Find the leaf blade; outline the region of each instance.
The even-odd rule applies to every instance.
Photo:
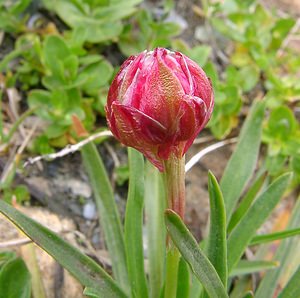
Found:
[[[4,293],[6,298],[16,298],[14,297],[23,298],[31,298],[31,275],[24,262],[21,258],[17,258],[9,261],[1,268],[0,273],[0,295]]]
[[[109,275],[97,264],[90,258],[80,252],[80,251],[63,240],[52,231],[29,218],[17,210],[6,203],[0,200],[0,212],[4,215],[20,229],[39,246],[53,257],[85,286],[94,288],[107,297],[120,297],[125,298],[126,296],[123,291],[119,288]]]
[[[295,238],[284,239],[280,244],[274,256],[275,259],[280,262],[280,267],[274,270],[267,272],[264,277],[255,293],[255,298],[262,298],[269,297],[273,296],[278,287],[284,287],[283,281],[281,279],[282,276],[284,281],[287,277],[287,276],[291,274],[291,270],[295,270],[294,265],[299,265],[300,255],[300,244],[299,237],[293,237]],[[299,227],[300,223],[300,200],[298,200],[293,208],[293,212],[289,221],[288,227],[291,229],[294,228]],[[260,250],[256,253],[259,254]]]
[[[236,276],[244,275],[267,270],[272,269],[273,269],[279,266],[279,262],[275,261],[255,260],[253,261],[241,260],[237,265],[231,272],[230,275],[231,277]]]
[[[300,275],[300,265],[297,270],[290,279],[285,287],[279,295],[278,298],[289,298],[300,297],[300,289],[299,285]]]
[[[283,175],[278,178],[259,196],[251,207],[245,215],[241,220],[239,225],[233,230],[228,239],[228,252],[231,252],[228,255],[228,267],[229,273],[239,260],[250,241],[256,231],[267,218],[278,203],[286,188],[289,180],[290,180],[291,174],[288,173]]]
[[[243,190],[251,177],[255,167],[258,156],[260,144],[263,118],[265,107],[265,102],[261,101],[257,101],[253,106],[242,128],[237,146],[227,165],[220,183],[221,188],[225,201],[227,221],[229,221],[237,202]],[[236,184],[232,187],[232,180]]]
[[[228,225],[228,233],[230,233],[239,222],[253,202],[256,197],[257,194],[261,188],[264,182],[266,177],[265,173],[258,177],[258,178],[252,185],[242,200],[240,204],[236,210],[232,215],[230,221]]]
[[[112,262],[113,273],[117,281],[121,284],[124,289],[128,290],[128,284],[129,286],[126,262],[125,246],[122,228],[121,225],[120,216],[117,209],[112,190],[104,165],[95,145],[93,143],[89,143],[81,149],[84,165],[89,176],[95,199],[102,227],[103,227],[105,238],[108,249]]]
[[[129,171],[129,187],[126,207],[125,226],[125,243],[127,255],[127,261],[129,278],[131,283],[131,287],[132,297],[148,297],[148,293],[145,273],[144,268],[143,242],[142,235],[143,217],[144,195],[144,179],[143,175],[144,169],[144,162],[143,155],[134,149],[132,148],[128,148]]]
[[[267,234],[259,235],[253,237],[250,243],[250,245],[256,245],[260,244],[274,241],[279,240],[290,237],[296,236],[300,234],[300,228],[297,228],[293,229],[289,229],[284,231]]]
[[[209,259],[215,268],[220,278],[223,283],[225,288],[227,283],[227,252],[226,229],[226,215],[225,206],[222,194],[220,188],[216,179],[214,175],[209,171],[208,180],[208,184],[210,204],[210,229],[209,236],[207,244],[207,255]]]
[[[169,209],[165,211],[165,219],[168,231],[174,243],[177,247],[185,260],[190,266],[194,273],[203,285],[206,291],[210,297],[215,298],[224,298],[228,296],[222,282],[219,277],[213,266],[205,255],[199,247],[196,241],[182,221],[178,215],[173,211]]]
[[[166,237],[164,220],[163,216],[164,216],[165,203],[163,182],[162,177],[158,170],[149,162],[146,162],[145,181],[145,211],[147,235],[148,254],[149,264],[149,287],[150,297],[155,298],[159,297],[163,286],[163,281],[165,268],[165,241]]]

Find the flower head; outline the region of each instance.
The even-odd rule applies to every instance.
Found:
[[[136,56],[132,56],[125,61],[113,81],[109,90],[106,111],[109,126],[114,136],[124,144],[140,151],[160,170],[164,171],[164,162],[173,154],[180,159],[184,155],[200,131],[205,126],[209,119],[214,105],[212,86],[204,71],[193,61],[179,52],[173,52],[163,48],[157,48],[153,51],[143,52]]]

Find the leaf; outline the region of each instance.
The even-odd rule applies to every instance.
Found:
[[[274,241],[279,240],[290,237],[296,236],[300,234],[300,228],[296,228],[294,229],[289,229],[284,231],[278,232],[273,233],[269,234],[258,235],[252,238],[250,245],[256,245],[260,244]]]
[[[20,258],[16,258],[9,261],[1,268],[0,273],[0,296],[3,297],[2,294],[6,294],[5,295],[5,298],[31,298],[31,277],[30,273],[27,268],[25,262]]]
[[[250,188],[242,200],[236,211],[234,212],[228,225],[228,235],[240,221],[249,208],[256,197],[257,194],[261,188],[264,182],[266,177],[266,173],[265,173],[261,175],[260,175]]]
[[[47,67],[51,72],[54,75],[60,79],[64,79],[64,74],[63,65],[64,61],[70,56],[71,56],[71,53],[64,39],[56,35],[48,35],[45,40],[44,42],[43,51],[43,55],[45,63]]]
[[[26,8],[30,5],[31,1],[29,0],[18,0],[20,1],[16,1],[10,8],[9,6],[9,12],[13,15],[18,15],[25,11]]]
[[[76,278],[82,285],[96,289],[99,293],[105,297],[127,297],[124,293],[104,270],[90,258],[83,254],[76,248],[72,246],[63,240],[53,232],[23,214],[14,208],[0,200],[0,211],[39,246],[54,258]]]
[[[115,39],[121,34],[123,27],[120,20],[132,14],[136,11],[134,5],[141,1],[135,1],[114,3],[110,1],[110,4],[105,6],[100,6],[92,8],[85,4],[85,9],[74,2],[65,0],[58,0],[53,8],[60,18],[73,29],[79,27],[86,29],[85,34],[86,34],[85,39],[90,42],[97,43]]]
[[[269,135],[273,136],[273,137],[284,141],[284,142],[295,132],[297,125],[297,121],[292,111],[286,106],[281,106],[277,108],[273,110],[272,109],[268,122],[267,131]]]
[[[144,268],[143,240],[142,236],[143,232],[143,217],[144,195],[144,159],[142,154],[132,148],[128,148],[129,172],[130,170],[128,193],[125,218],[125,243],[127,255],[127,261],[128,273],[131,286],[132,297],[148,297],[148,293]]]
[[[222,191],[225,202],[227,221],[229,221],[239,198],[252,175],[255,168],[259,152],[260,143],[261,137],[262,123],[264,115],[265,106],[265,102],[261,101],[255,101],[253,106],[244,124],[240,134],[238,144],[227,165],[220,183],[221,191]]]
[[[95,289],[86,287],[84,290],[83,294],[88,297],[95,298],[102,298]]]
[[[300,244],[299,237],[296,237],[282,240],[273,258],[280,262],[280,267],[274,270],[267,272],[259,285],[258,289],[255,293],[255,297],[258,298],[272,297],[277,290],[284,287],[284,283],[291,274],[296,271],[299,265],[300,257]],[[289,220],[288,229],[292,229],[296,228],[300,226],[300,200],[297,201],[293,209],[293,212]],[[260,250],[256,253],[259,254]]]
[[[90,180],[94,194],[101,224],[104,231],[105,238],[109,253],[111,257],[113,273],[116,279],[121,285],[123,288],[128,290],[128,277],[126,263],[126,257],[124,240],[123,235],[120,218],[116,205],[111,185],[108,178],[104,165],[95,145],[93,143],[89,143],[81,149],[84,164]]]
[[[145,214],[146,222],[148,255],[149,265],[148,273],[149,279],[149,289],[150,297],[155,298],[159,297],[163,286],[165,267],[165,243],[166,235],[164,221],[165,198],[162,176],[158,170],[147,160],[145,170]]]
[[[182,256],[189,265],[196,276],[202,284],[208,294],[212,298],[219,298],[228,297],[225,289],[215,269],[203,252],[199,247],[195,239],[188,230],[178,215],[173,211],[169,209],[165,211],[165,219],[168,231],[174,243],[179,250]]]
[[[112,75],[113,71],[113,67],[111,65],[107,60],[103,59],[97,63],[91,64],[85,67],[78,77],[79,82],[83,76],[83,78],[87,77],[82,87],[83,90],[88,94],[92,94],[96,92],[97,93],[100,88],[106,84],[107,84]]]
[[[295,24],[296,23],[295,19],[289,18],[282,18],[278,20],[275,25],[272,29],[272,41],[270,47],[271,49],[275,49],[275,50],[279,49],[286,36],[287,36],[290,31]]]
[[[31,90],[28,96],[28,103],[31,109],[32,108],[38,108],[36,112],[40,118],[48,120],[51,119],[51,115],[50,117],[49,114],[48,110],[51,106],[51,93],[47,91],[43,90]]]
[[[235,266],[241,257],[256,231],[265,221],[271,213],[281,198],[287,186],[291,176],[292,175],[288,173],[281,176],[274,181],[256,200],[241,220],[238,226],[233,230],[228,239],[228,268],[229,274]]]
[[[73,81],[76,77],[78,69],[78,63],[79,65],[78,58],[76,55],[69,55],[64,61],[65,77],[66,77],[71,81]]]
[[[259,80],[260,71],[258,67],[254,65],[248,65],[244,67],[242,67],[239,71],[238,76],[239,80],[239,84],[242,88],[244,92],[248,92],[255,87]]]
[[[300,276],[300,265],[297,270],[293,275],[285,287],[279,295],[278,298],[293,298],[300,297],[300,288],[299,284]]]
[[[12,260],[16,258],[16,253],[11,251],[7,251],[9,252],[0,252],[0,268],[1,270],[1,266],[2,266],[8,261]]]
[[[210,261],[215,268],[220,278],[223,283],[225,288],[227,283],[227,259],[226,226],[226,218],[224,200],[217,181],[213,174],[209,170],[208,179],[208,184],[210,204],[210,229],[208,238],[207,243],[207,256]]]
[[[188,53],[189,54],[188,56],[193,60],[201,67],[203,67],[206,63],[207,62],[212,49],[211,48],[210,46],[206,46],[202,45],[200,46],[196,46],[189,50]]]
[[[189,297],[190,279],[189,269],[188,264],[183,260],[185,259],[181,258],[180,259],[178,267],[177,286],[177,290],[176,292],[177,298],[187,298]]]
[[[279,266],[279,263],[275,261],[255,260],[253,261],[241,260],[237,265],[230,273],[230,277],[243,275],[250,274],[257,272],[273,269]]]

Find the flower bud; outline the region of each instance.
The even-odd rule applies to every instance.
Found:
[[[132,56],[125,61],[113,81],[109,90],[106,111],[108,124],[115,137],[127,146],[133,147],[143,153],[160,171],[164,171],[164,161],[173,155],[177,158],[181,158],[192,144],[195,138],[208,121],[212,112],[214,103],[212,87],[210,81],[202,69],[194,62],[184,55],[178,52],[172,52],[163,48],[158,48],[150,52],[145,51],[136,56]]]

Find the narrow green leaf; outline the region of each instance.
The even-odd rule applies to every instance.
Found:
[[[148,161],[146,163],[145,186],[145,211],[147,235],[148,256],[149,264],[149,283],[150,297],[155,298],[160,297],[160,295],[163,285],[165,266],[165,241],[166,237],[164,221],[163,219],[165,206],[164,190],[162,177],[158,170]]]
[[[273,269],[279,266],[279,263],[276,261],[255,260],[253,260],[255,261],[240,260],[237,265],[230,273],[230,277],[243,275],[250,274],[257,272]]]
[[[228,297],[225,289],[215,269],[203,252],[199,247],[195,239],[191,234],[178,215],[173,211],[168,209],[165,213],[165,219],[168,231],[175,245],[176,245],[185,261],[189,264],[192,270],[202,284],[208,294],[212,298],[219,298]]]
[[[256,245],[274,241],[279,240],[290,237],[296,236],[300,234],[300,228],[297,228],[293,229],[289,229],[284,231],[278,232],[273,233],[269,234],[258,235],[252,238],[250,245]]]
[[[88,297],[95,298],[102,298],[97,291],[98,290],[96,290],[92,288],[86,287],[84,290],[83,294]]]
[[[300,278],[300,265],[297,270],[290,279],[287,284],[283,290],[279,295],[278,298],[293,298],[300,297],[300,288],[299,284]]]
[[[90,142],[81,149],[84,165],[89,176],[97,206],[98,209],[100,222],[104,232],[106,243],[112,262],[112,267],[114,276],[124,289],[128,290],[129,284],[126,263],[125,245],[124,242],[123,233],[120,220],[120,216],[118,212],[110,182],[101,158],[94,144]]]
[[[280,267],[274,270],[268,271],[265,275],[260,284],[255,294],[255,298],[260,298],[273,297],[278,288],[283,288],[285,280],[294,272],[296,271],[300,261],[300,245],[299,236],[287,239],[284,239],[280,244],[273,258],[280,262]],[[300,226],[300,200],[298,200],[294,207],[289,223],[288,228],[292,229]],[[264,246],[262,246],[256,254],[256,258],[261,258],[265,256],[263,251]]]
[[[262,122],[264,117],[265,103],[264,101],[256,101],[253,106],[242,128],[237,146],[228,163],[220,183],[221,189],[225,202],[227,221],[229,221],[238,200],[254,171],[256,166],[256,162],[258,157],[261,138]]]
[[[60,237],[50,230],[24,215],[20,212],[6,203],[0,200],[0,212],[2,213],[39,246],[54,258],[76,278],[84,286],[93,288],[99,292],[104,297],[114,297],[118,298],[120,297],[124,298],[127,296],[123,292],[106,272],[96,263],[90,258],[80,252],[80,251],[63,240]]]
[[[237,263],[241,257],[256,231],[261,226],[271,213],[279,201],[283,194],[286,188],[290,178],[291,174],[288,173],[283,175],[278,178],[258,197],[254,203],[241,220],[238,226],[234,229],[229,237],[228,242],[228,271],[231,272],[231,271]]]
[[[266,173],[265,173],[261,175],[260,175],[250,188],[242,200],[239,206],[235,212],[233,214],[228,225],[228,235],[240,221],[241,219],[247,211],[256,197],[264,182],[266,177]]]
[[[125,241],[127,256],[128,273],[131,285],[131,292],[133,297],[147,298],[148,296],[147,286],[144,268],[143,241],[142,235],[143,219],[144,193],[144,160],[143,155],[134,149],[128,147],[129,172],[129,188],[126,208],[125,225]]]
[[[180,258],[178,269],[177,288],[176,294],[177,298],[188,298],[189,296],[190,282],[190,278],[189,269],[188,265],[183,258]]]
[[[31,278],[30,273],[27,268],[25,263],[21,258],[17,258],[9,261],[1,268],[0,273],[0,297],[11,298],[31,298]]]
[[[217,272],[225,288],[227,287],[227,254],[226,231],[226,214],[224,202],[222,194],[220,188],[216,179],[213,174],[209,170],[208,179],[208,185],[210,204],[210,229],[208,238],[207,243],[207,256]],[[208,297],[205,292],[204,297]]]

